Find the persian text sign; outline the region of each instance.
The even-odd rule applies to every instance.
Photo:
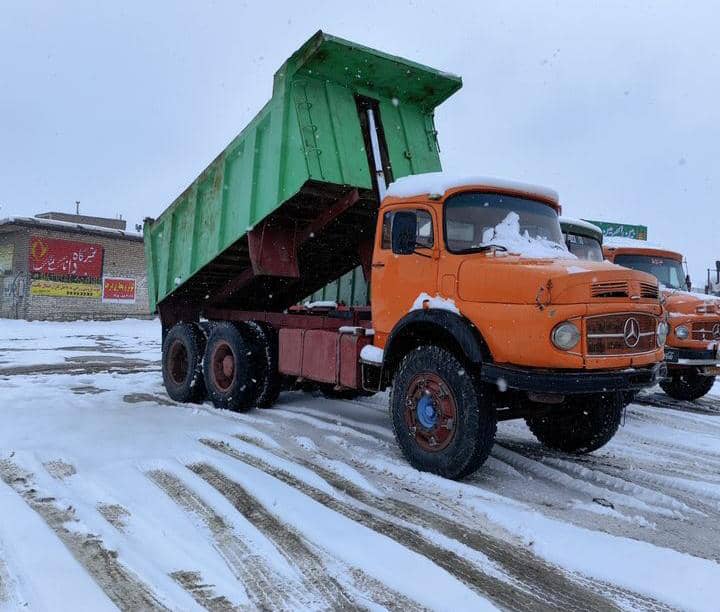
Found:
[[[91,279],[99,281],[102,277],[103,257],[103,247],[99,245],[33,236],[30,243],[30,253],[29,257],[30,271],[34,279],[39,277],[51,279],[64,278]]]
[[[102,301],[105,303],[134,303],[136,299],[136,280],[131,278],[109,277],[104,277],[103,282]]]
[[[591,220],[585,220],[596,225],[602,230],[604,237],[620,237],[631,238],[639,240],[647,240],[647,234],[648,230],[647,226],[626,224]]]
[[[87,298],[96,299],[100,298],[102,287],[98,284],[92,284],[77,282],[66,282],[36,279],[32,281],[30,293],[34,296],[55,297]]]

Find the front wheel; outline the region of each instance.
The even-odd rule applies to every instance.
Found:
[[[623,410],[626,404],[622,394],[613,393],[606,395],[571,397],[562,406],[558,406],[559,412],[525,418],[527,425],[538,440],[546,447],[566,453],[583,454],[597,450],[609,442],[618,430],[622,417]]]
[[[404,455],[413,467],[453,479],[460,479],[474,472],[484,463],[492,447],[496,430],[496,419],[494,408],[484,399],[482,388],[453,353],[436,346],[422,346],[408,354],[401,363],[394,379],[390,399],[390,409],[395,436]]]
[[[704,396],[710,391],[715,382],[715,376],[703,376],[696,368],[685,368],[672,371],[669,377],[660,382],[660,386],[666,394],[675,399],[679,400],[692,401]]]

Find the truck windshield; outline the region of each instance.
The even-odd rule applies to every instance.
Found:
[[[570,233],[565,233],[565,239],[566,245],[569,251],[580,259],[592,261],[603,261],[603,256],[601,244],[596,238]]]
[[[615,264],[640,271],[649,273],[655,276],[661,284],[673,289],[687,290],[684,271],[681,262],[671,258],[642,255],[617,255],[614,259]]]
[[[447,247],[451,252],[470,252],[478,250],[486,250],[490,246],[512,248],[517,244],[516,238],[531,241],[536,241],[550,251],[556,250],[560,253],[568,254],[564,244],[557,213],[552,207],[541,202],[520,197],[492,193],[472,192],[464,192],[451,197],[445,202],[445,235]],[[502,238],[498,229],[517,218],[519,225],[519,232],[514,236],[507,236],[507,227],[503,227]]]

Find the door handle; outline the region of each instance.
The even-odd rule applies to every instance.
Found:
[[[380,268],[385,267],[385,263],[383,262],[376,262],[371,264],[371,267],[376,268]]]

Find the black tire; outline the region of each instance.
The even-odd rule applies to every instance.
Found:
[[[256,356],[256,373],[257,377],[255,405],[261,408],[269,408],[275,403],[281,390],[282,382],[282,377],[279,371],[278,342],[277,333],[273,327],[264,322],[249,321],[244,326],[247,338],[253,346],[253,351]]]
[[[434,473],[447,478],[458,479],[468,476],[479,468],[487,458],[493,445],[496,428],[496,416],[494,408],[485,396],[483,387],[468,373],[467,369],[453,353],[436,346],[422,346],[411,352],[403,359],[394,378],[390,399],[390,410],[395,436],[404,455],[411,465],[417,469]],[[421,416],[421,404],[425,399],[431,403],[433,425],[424,426]],[[453,414],[455,418],[446,418],[444,427],[440,425],[442,418]]]
[[[169,397],[178,402],[202,403],[206,397],[206,393],[202,365],[206,342],[205,336],[197,323],[177,323],[168,332],[163,343],[162,354],[162,371],[164,384]]]
[[[583,454],[597,450],[609,442],[618,430],[622,417],[625,402],[622,394],[614,393],[605,395],[570,397],[563,406],[557,406],[559,412],[535,417],[526,417],[526,423],[537,439],[548,448],[566,453]]]
[[[669,377],[660,382],[660,386],[666,394],[673,398],[678,400],[693,401],[702,397],[708,393],[714,385],[716,376],[703,376],[696,368],[685,368],[672,371]]]
[[[216,407],[241,412],[249,410],[255,404],[257,375],[253,348],[236,324],[229,322],[219,322],[214,325],[207,341],[203,369],[208,396]]]

